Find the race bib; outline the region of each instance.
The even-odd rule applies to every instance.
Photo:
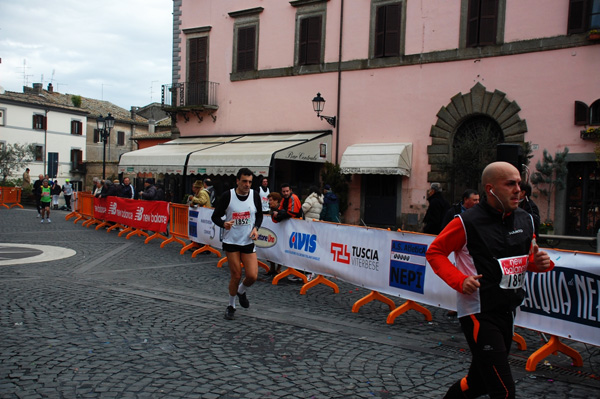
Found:
[[[522,255],[513,257],[498,259],[499,264],[502,275],[500,283],[500,288],[505,289],[515,289],[520,288],[523,286],[525,274],[528,266],[528,255]]]
[[[250,223],[250,219],[251,215],[249,211],[245,211],[247,212],[234,212],[232,216],[232,218],[234,222],[234,226],[248,226]]]

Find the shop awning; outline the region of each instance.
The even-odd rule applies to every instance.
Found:
[[[123,154],[119,163],[119,173],[158,173],[183,174],[185,169],[189,175],[235,175],[241,167],[248,167],[257,175],[268,176],[272,158],[298,161],[319,162],[331,161],[331,134],[327,132],[302,132],[300,133],[270,134],[255,134],[228,136],[212,136],[192,138],[181,138],[151,147]]]
[[[182,174],[189,154],[223,143],[223,139],[212,138],[202,139],[178,139],[139,150],[134,151],[123,154],[119,162],[119,173],[131,173]]]
[[[412,160],[412,143],[371,143],[367,144],[355,144],[347,147],[342,156],[340,167],[343,174],[375,174],[398,175],[410,176]]]
[[[331,134],[320,132],[314,133],[266,134],[246,135],[216,146],[196,152],[190,155],[187,169],[189,174],[228,175],[235,175],[240,168],[246,167],[252,170],[255,175],[268,176],[272,158],[298,161],[319,162],[331,161],[330,149],[331,145]]]

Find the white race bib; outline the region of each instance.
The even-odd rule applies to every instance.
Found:
[[[524,277],[528,267],[528,261],[529,255],[522,255],[513,257],[498,259],[499,264],[502,275],[500,283],[500,288],[505,289],[513,289],[522,288],[524,281]]]

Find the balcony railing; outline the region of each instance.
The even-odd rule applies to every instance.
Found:
[[[161,92],[161,104],[163,108],[171,108],[188,107],[193,108],[197,107],[208,108],[214,108],[218,107],[216,99],[216,91],[219,83],[206,81],[207,82],[190,82],[162,85]]]

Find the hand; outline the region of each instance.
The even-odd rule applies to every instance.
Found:
[[[541,272],[547,271],[551,266],[551,260],[548,254],[544,251],[540,251],[539,247],[537,244],[533,246],[534,262],[538,271]]]
[[[234,222],[232,219],[231,221],[227,221],[224,223],[224,227],[226,230],[230,230],[232,227],[234,223]]]
[[[463,282],[463,293],[467,295],[470,295],[474,293],[480,286],[480,284],[478,280],[482,278],[484,276],[480,274],[481,275],[472,276],[468,276]]]
[[[276,218],[278,214],[278,211],[273,211],[273,217],[275,217]]]
[[[250,236],[249,236],[252,240],[256,240],[258,237],[258,232],[256,227],[254,227],[251,232]]]

